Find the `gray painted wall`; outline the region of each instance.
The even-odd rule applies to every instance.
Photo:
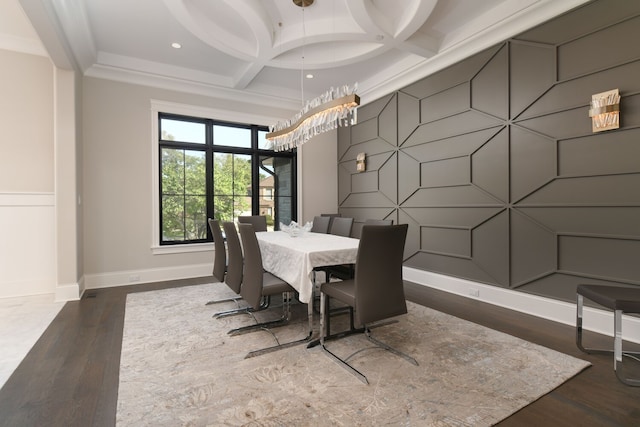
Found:
[[[359,109],[358,125],[338,130],[338,192],[340,213],[356,218],[355,234],[366,218],[390,218],[410,225],[405,254],[406,266],[573,302],[577,283],[618,283],[640,285],[640,42],[640,1],[602,0],[589,4],[502,43]],[[591,95],[618,87],[621,95],[621,129],[593,134],[588,113]],[[366,172],[356,172],[356,154],[366,152]]]

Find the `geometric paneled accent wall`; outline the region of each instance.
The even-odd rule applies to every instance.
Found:
[[[396,223],[410,224],[404,259],[407,266],[573,302],[577,283],[619,283],[640,286],[640,42],[640,2],[621,0],[595,1],[484,51],[359,109],[357,126],[338,129],[339,210],[343,215],[356,218],[355,233],[366,218],[391,218]],[[621,129],[593,134],[588,113],[591,95],[618,87],[621,97]],[[356,172],[356,154],[366,152],[366,172]]]

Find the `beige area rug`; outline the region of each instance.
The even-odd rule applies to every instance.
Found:
[[[227,335],[228,329],[252,323],[247,315],[218,320],[210,316],[218,310],[234,307],[232,303],[204,306],[207,300],[229,294],[225,284],[217,283],[132,294],[127,299],[121,361],[117,416],[118,426],[363,426],[386,425],[429,426],[487,426],[498,422],[552,390],[587,367],[589,363],[490,329],[411,303],[408,315],[398,317],[398,323],[374,329],[374,336],[415,357],[419,363],[417,367],[390,353],[379,349],[361,352],[352,359],[353,365],[367,376],[371,384],[363,384],[316,348],[299,346],[244,360],[246,352],[274,345],[274,337],[264,331],[233,337]],[[329,342],[330,349],[343,356],[370,344],[362,335]],[[306,322],[274,330],[282,342],[305,336]],[[299,305],[298,319],[306,312],[305,306]]]

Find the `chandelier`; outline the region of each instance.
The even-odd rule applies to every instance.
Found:
[[[269,132],[265,137],[270,141],[273,151],[284,151],[293,149],[303,144],[316,135],[335,129],[339,126],[349,126],[357,123],[357,108],[360,103],[360,98],[356,93],[357,83],[350,87],[346,85],[341,86],[336,89],[332,88],[323,94],[305,103],[303,108],[294,116],[288,120],[281,121],[269,127]],[[303,9],[303,32],[304,30],[304,8],[313,4],[313,0],[292,0],[295,4]],[[304,37],[303,39],[302,75],[304,73]],[[304,89],[303,78],[301,77],[302,94],[304,98]]]

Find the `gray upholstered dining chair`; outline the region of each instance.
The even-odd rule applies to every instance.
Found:
[[[345,217],[333,217],[330,227],[329,233],[335,235],[346,237],[350,237],[353,224],[353,218]]]
[[[256,215],[250,216],[238,216],[238,223],[247,223],[252,224],[256,232],[260,232],[267,231],[267,225],[266,216]]]
[[[266,298],[279,294],[283,294],[283,314],[280,319],[272,321],[259,323],[244,327],[233,329],[229,332],[230,336],[261,329],[285,325],[290,321],[290,301],[295,290],[290,284],[264,270],[262,262],[262,256],[254,228],[251,224],[242,224],[238,225],[244,253],[243,279],[240,294],[254,311],[261,309],[261,302]]]
[[[242,249],[234,222],[223,222],[223,228],[225,233],[227,244],[228,257],[226,269],[225,282],[230,289],[237,294],[240,294],[243,277],[243,260]],[[216,313],[212,317],[223,317],[237,313],[244,312],[246,308],[240,308]],[[239,297],[236,302],[240,299]]]
[[[311,232],[326,234],[329,232],[329,226],[331,221],[331,217],[327,216],[314,216],[313,223],[312,227]]]
[[[342,215],[339,213],[321,213],[321,216],[325,217],[329,217],[330,219],[329,225],[329,229],[331,228],[331,224],[332,222],[335,217],[339,217]]]
[[[354,223],[352,231],[352,237],[356,238],[360,238],[362,226],[367,225],[393,225],[394,219],[367,219],[362,223]]]
[[[351,237],[354,219],[349,217],[334,217],[331,225],[330,234],[346,237]],[[343,279],[353,278],[353,265],[337,265],[335,266],[329,266],[322,268],[326,275],[326,281],[330,281],[331,277]]]
[[[362,381],[368,383],[365,376],[347,362],[351,356],[343,359],[332,352],[325,346],[327,340],[361,332],[375,345],[402,357],[414,365],[419,365],[415,359],[372,337],[369,327],[372,323],[407,313],[407,309],[403,286],[402,267],[404,248],[408,226],[405,224],[385,226],[363,226],[355,269],[355,278],[350,280],[323,283],[320,288],[321,294],[321,309],[320,343],[324,352]],[[350,330],[331,336],[329,320],[329,302],[331,297],[350,307]],[[362,326],[356,329],[356,324]]]
[[[353,227],[353,218],[338,216],[333,216],[328,234],[332,234],[336,236],[349,237],[351,236],[351,230]],[[331,280],[331,276],[341,278],[346,278],[353,277],[353,266],[349,265],[334,265],[318,268],[318,271],[324,271],[327,282]]]
[[[228,280],[225,276],[227,269],[227,259],[225,243],[219,221],[209,218],[208,223],[212,233],[214,241],[214,256],[213,277],[217,282],[222,282]],[[234,271],[230,280],[231,286],[228,282],[227,285],[237,294],[239,294],[241,276],[239,282],[237,276],[234,278],[235,271]],[[242,297],[238,296],[216,300],[211,300],[206,303],[206,305],[227,302],[236,302]],[[234,267],[232,262],[232,269]]]
[[[227,272],[225,278],[225,282],[236,294],[241,294],[241,290],[243,285],[243,268],[244,262],[242,249],[236,226],[233,222],[224,222],[223,225],[227,242],[228,257],[227,268]],[[220,318],[247,313],[252,311],[265,309],[269,307],[270,300],[265,298],[257,309],[253,307],[249,306],[240,307],[235,309],[219,312],[213,315],[214,318]]]
[[[209,218],[207,222],[212,233],[214,244],[214,264],[212,273],[215,280],[219,282],[223,282],[226,270],[226,248],[219,221]]]

